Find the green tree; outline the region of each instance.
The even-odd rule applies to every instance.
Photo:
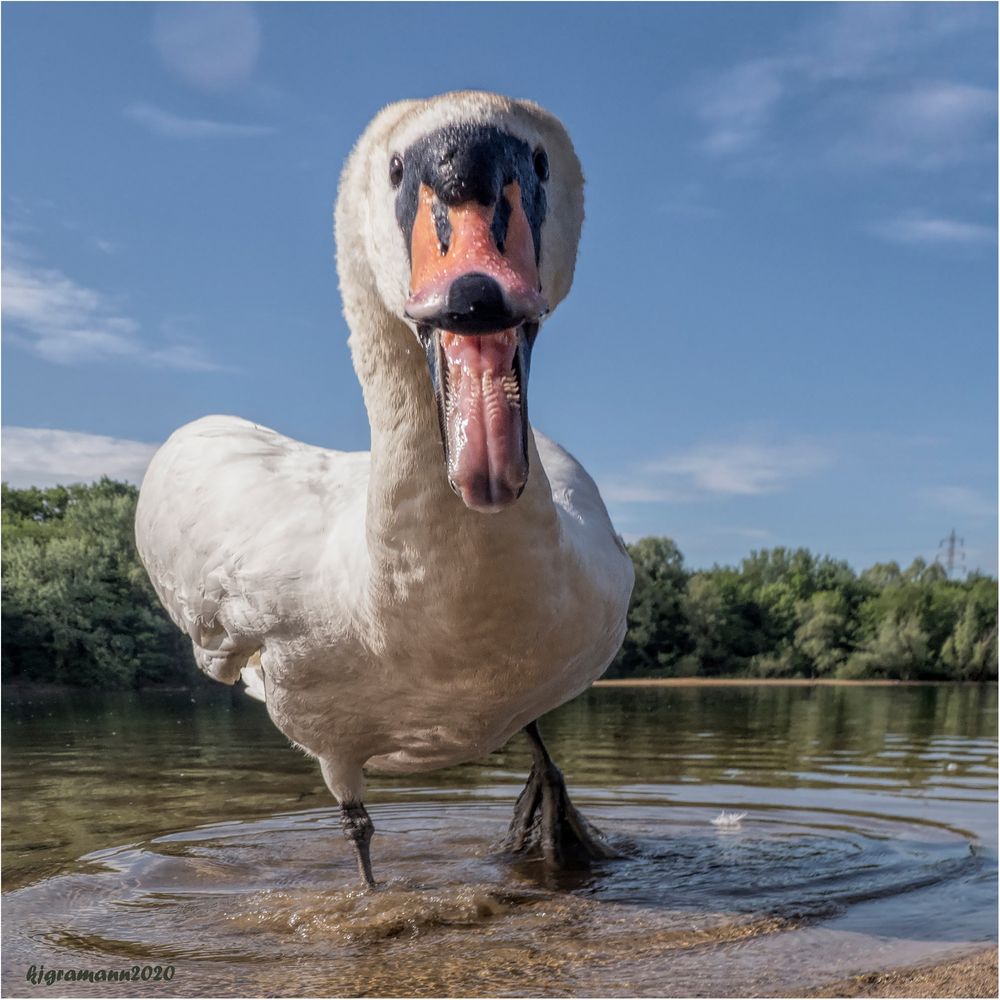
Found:
[[[762,621],[759,607],[745,600],[738,571],[718,568],[695,574],[690,578],[683,605],[692,642],[691,662],[685,664],[685,670],[707,676],[740,675],[748,672],[751,657],[762,651]]]
[[[4,488],[3,579],[4,678],[119,688],[151,682],[190,682],[194,676],[191,653],[157,600],[136,552],[132,538],[137,490],[126,484],[104,480],[91,486],[21,491]]]
[[[844,663],[850,651],[850,608],[848,600],[842,592],[831,590],[816,591],[808,600],[798,602],[796,611],[798,624],[794,634],[794,647],[801,657],[809,676],[820,677],[833,675]]]
[[[608,672],[609,677],[662,676],[676,673],[678,661],[690,650],[690,639],[682,606],[688,575],[683,566],[683,557],[672,540],[665,538],[645,538],[627,547],[635,570],[635,584],[628,613],[628,627],[623,646]]]
[[[883,619],[879,624],[875,636],[864,641],[858,650],[854,652],[838,671],[838,676],[846,679],[866,677],[911,680],[933,677],[934,672],[930,646],[927,635],[916,615],[902,615]]]
[[[949,676],[968,680],[984,680],[996,678],[998,667],[997,642],[997,590],[992,581],[985,579],[974,579],[969,584],[966,591],[964,606],[952,632],[942,645],[941,661]]]

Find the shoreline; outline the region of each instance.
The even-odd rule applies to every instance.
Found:
[[[650,678],[602,679],[594,682],[592,687],[690,687],[741,686],[829,686],[882,687],[973,685],[986,684],[996,684],[996,681],[920,680],[803,678],[762,678],[738,677],[732,678],[679,677],[675,678]]]
[[[673,677],[659,678],[601,679],[592,683],[593,688],[690,687],[716,687],[739,686],[776,687],[891,687],[996,685],[998,681],[863,679],[715,677]],[[217,693],[222,691],[241,692],[240,684],[229,686],[208,680],[190,684],[150,685],[133,688],[101,687],[90,685],[76,685],[25,681],[14,679],[2,683],[2,694],[5,698],[88,693],[121,694]]]
[[[998,951],[995,945],[955,959],[861,974],[826,984],[808,991],[804,995],[810,997],[882,997],[905,998],[957,997],[994,998],[998,996]]]

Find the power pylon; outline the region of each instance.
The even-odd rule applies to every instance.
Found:
[[[950,579],[956,567],[964,569],[965,558],[963,537],[958,539],[954,527],[948,536],[939,543],[939,552],[935,561],[943,565]]]

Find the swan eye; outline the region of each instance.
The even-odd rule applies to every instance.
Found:
[[[401,159],[398,155],[393,155],[390,161],[389,168],[389,178],[393,188],[398,187],[402,180],[403,176],[403,163]]]
[[[539,179],[543,182],[549,180],[549,163],[547,155],[543,149],[540,147],[535,150],[533,157],[533,164],[535,172]]]

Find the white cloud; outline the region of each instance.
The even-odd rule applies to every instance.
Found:
[[[78,284],[59,270],[42,266],[30,261],[20,245],[5,243],[2,277],[2,311],[7,342],[26,349],[50,362],[64,364],[91,362],[128,361],[185,370],[220,370],[195,344],[171,344],[150,348],[139,339],[139,324],[125,313],[119,302],[105,294]]]
[[[925,81],[885,94],[874,102],[869,123],[858,139],[847,146],[879,163],[898,163],[925,168],[934,168],[965,160],[992,147],[998,95],[991,89],[946,81]]]
[[[881,238],[893,242],[908,244],[975,244],[995,242],[997,235],[995,227],[952,219],[911,214],[894,219],[872,227],[872,232]]]
[[[198,118],[183,117],[145,103],[134,103],[125,109],[125,115],[154,134],[162,137],[179,139],[214,138],[254,138],[272,134],[275,130],[272,126],[234,123]]]
[[[784,92],[783,65],[780,60],[764,59],[745,62],[734,67],[702,92],[698,110],[708,129],[705,148],[714,153],[728,153],[743,149],[758,140],[769,121]]]
[[[610,478],[600,482],[600,492],[605,501],[611,503],[624,503],[684,502],[689,498],[685,493],[659,485],[650,485],[636,480],[624,481],[622,479]]]
[[[988,30],[989,19],[963,5],[938,6],[926,8],[915,5],[884,3],[857,3],[830,6],[828,18],[816,22],[789,41],[788,54],[803,74],[818,80],[850,80],[885,74],[908,64],[913,57],[961,33]]]
[[[188,83],[207,90],[228,90],[247,82],[253,74],[260,48],[260,26],[256,13],[250,5],[243,3],[158,4],[154,18],[154,43],[167,67]]]
[[[798,478],[827,464],[829,459],[824,450],[813,444],[774,444],[747,442],[739,442],[731,444],[701,445],[686,452],[646,464],[647,471],[685,482],[701,493],[729,495],[751,495],[781,491],[790,479]]]
[[[114,302],[97,292],[78,285],[61,272],[31,264],[5,246],[7,258],[2,275],[2,312],[5,322],[15,328],[14,342],[22,343],[47,360],[60,363],[72,363],[84,360],[106,360],[131,354],[137,349],[134,337],[139,324],[119,311]]]
[[[986,88],[943,81],[923,83],[893,94],[886,99],[884,108],[886,112],[884,124],[888,127],[901,127],[915,135],[926,135],[936,140],[943,135],[947,137],[961,137],[982,120],[995,118],[997,101],[995,92]]]
[[[657,205],[657,210],[670,216],[700,218],[705,219],[719,217],[719,209],[709,202],[704,185],[696,181],[683,184],[669,193],[667,199]]]
[[[644,464],[627,476],[609,478],[601,484],[602,495],[611,503],[694,502],[711,497],[750,496],[784,491],[793,481],[828,466],[833,459],[827,448],[811,441],[779,443],[763,441],[742,440],[737,442],[700,445]]]
[[[114,479],[140,483],[149,462],[158,446],[132,440],[62,430],[8,426],[2,430],[2,477],[12,487],[45,486],[95,481],[105,474]]]
[[[925,488],[921,494],[925,502],[943,511],[964,517],[977,518],[994,518],[997,513],[997,503],[976,490],[961,486],[949,485]]]
[[[902,7],[891,4],[858,4],[832,8],[830,16],[823,22],[819,32],[812,25],[790,44],[796,55],[796,61],[803,72],[814,79],[851,79],[866,75],[876,61],[883,60],[903,45],[907,27],[907,12]]]
[[[765,164],[786,163],[796,151],[808,150],[810,163],[834,158],[849,164],[898,164],[929,169],[992,154],[995,147],[996,95],[994,88],[949,80],[922,80],[914,76],[919,66],[928,64],[927,53],[958,38],[995,31],[991,18],[976,10],[919,9],[921,5],[885,4],[847,4],[826,8],[831,12],[753,58],[737,62],[695,93],[694,110],[705,126],[704,149],[716,155],[744,159],[766,149]]]
[[[208,372],[229,371],[234,370],[209,359],[197,344],[186,342],[176,342],[161,348],[149,351],[147,356],[149,364],[179,370],[199,372]]]

